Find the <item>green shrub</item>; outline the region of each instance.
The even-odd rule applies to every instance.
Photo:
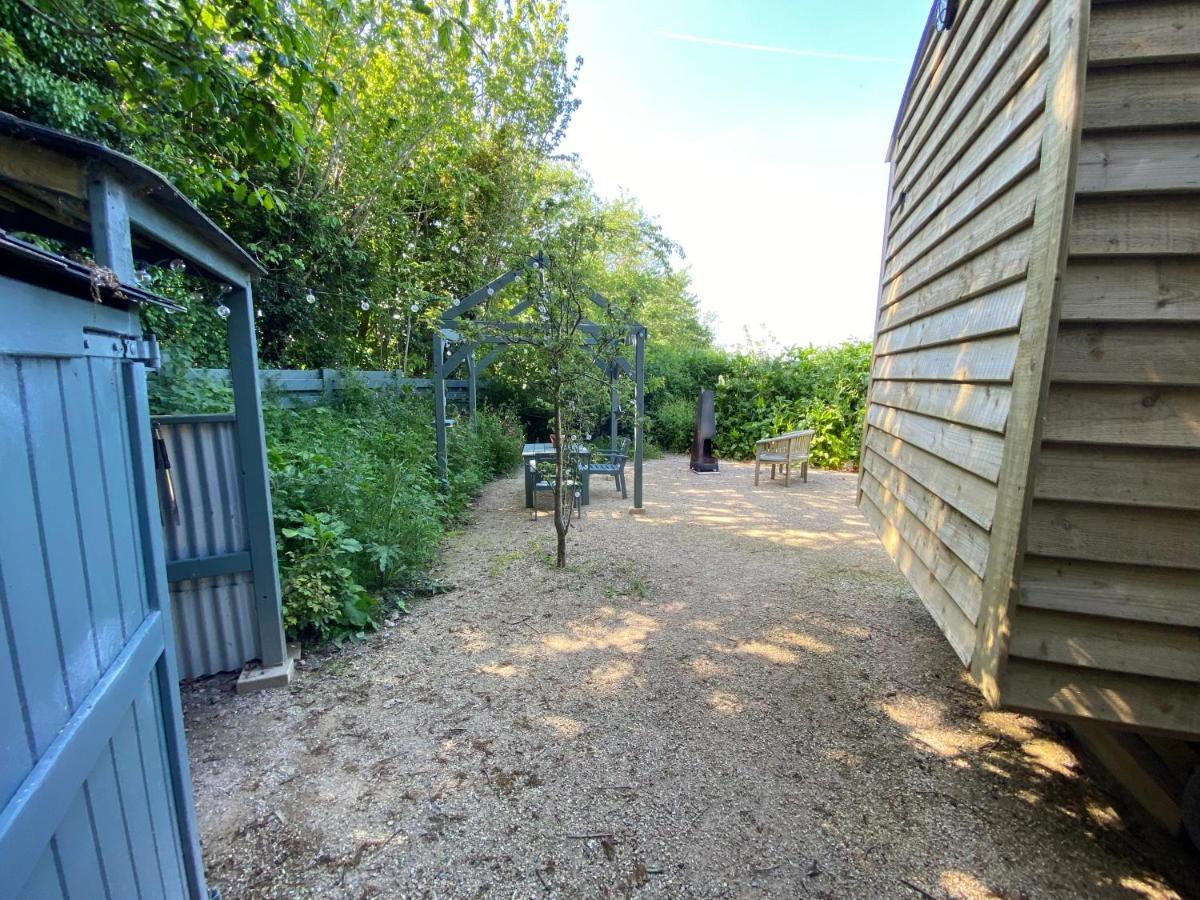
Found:
[[[426,583],[446,526],[460,518],[473,496],[488,480],[511,470],[520,454],[520,436],[507,417],[481,409],[475,431],[465,421],[449,431],[449,484],[442,486],[436,468],[432,406],[428,398],[395,391],[358,390],[351,382],[335,406],[266,410],[268,451],[288,632],[323,639],[367,631]],[[338,534],[316,549],[304,529],[313,527],[313,517]],[[354,590],[360,584],[371,602]]]

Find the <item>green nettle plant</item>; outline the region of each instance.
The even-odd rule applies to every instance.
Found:
[[[377,602],[354,578],[351,567],[355,556],[363,552],[362,543],[346,534],[348,526],[328,513],[302,513],[298,526],[281,528],[284,574],[282,589],[288,600],[284,609],[285,626],[292,631],[312,631],[322,640],[328,639],[338,625],[361,631],[373,625],[372,613]]]

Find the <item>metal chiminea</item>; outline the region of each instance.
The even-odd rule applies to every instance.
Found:
[[[719,464],[713,453],[713,440],[715,436],[715,410],[714,391],[706,390],[700,393],[697,406],[690,465],[691,469],[699,473],[719,472]]]

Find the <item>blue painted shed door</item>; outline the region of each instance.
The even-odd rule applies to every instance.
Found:
[[[0,448],[0,895],[6,897],[203,898],[205,890],[195,826],[171,640],[172,632],[150,449],[144,366],[137,357],[135,315],[0,278]]]

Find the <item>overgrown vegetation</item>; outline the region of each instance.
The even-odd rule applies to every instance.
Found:
[[[465,422],[449,431],[449,485],[440,485],[432,448],[434,441],[432,407],[428,398],[390,391],[356,389],[344,390],[337,405],[289,409],[273,407],[266,414],[268,454],[288,630],[324,639],[374,628],[384,616],[428,588],[428,573],[446,528],[460,518],[471,499],[488,480],[512,471],[519,460],[520,437],[512,420],[493,412],[481,410],[475,430]]]
[[[704,349],[680,351],[658,348],[648,359],[647,392],[648,434],[665,449],[684,453],[690,446],[697,394],[703,388],[715,389],[717,428],[715,448],[719,455],[737,459],[752,458],[756,439],[806,427],[816,431],[811,451],[813,465],[834,468],[857,463],[861,440],[870,358],[869,342],[848,342],[831,347],[791,349],[777,355]]]

